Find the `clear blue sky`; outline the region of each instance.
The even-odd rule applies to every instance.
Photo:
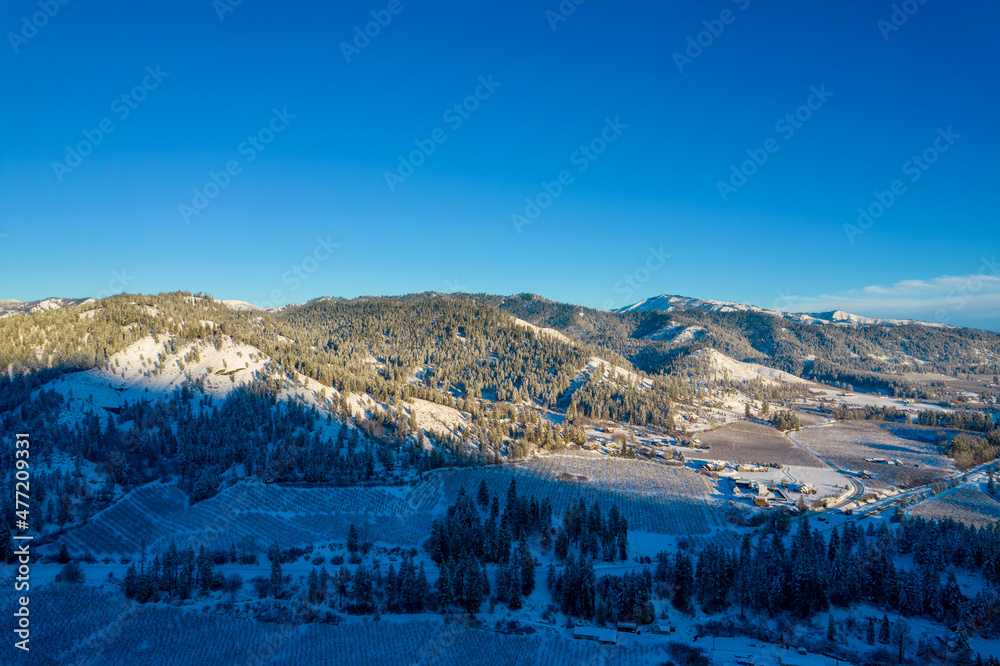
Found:
[[[0,298],[18,299],[186,289],[260,304],[298,302],[322,295],[394,294],[419,291],[536,292],[552,299],[613,308],[663,292],[797,310],[847,309],[868,315],[923,318],[1000,329],[1000,283],[997,184],[1000,10],[994,2],[928,0],[894,30],[891,1],[646,3],[587,0],[568,16],[558,15],[560,3],[404,0],[325,3],[203,0],[172,3],[68,2],[47,18],[37,1],[13,0],[0,10],[4,137],[0,168]],[[562,192],[528,225],[511,221],[565,171]],[[904,189],[867,228],[848,226],[897,180]],[[235,173],[209,202],[195,197],[231,160]],[[418,139],[435,150],[411,171],[397,168]],[[374,13],[388,23],[368,42],[352,42]],[[768,157],[744,183],[730,173],[750,156]],[[907,162],[927,149],[936,160],[924,169]],[[601,154],[576,152],[611,138]],[[803,122],[775,124],[796,111]],[[66,156],[82,142],[86,157]]]

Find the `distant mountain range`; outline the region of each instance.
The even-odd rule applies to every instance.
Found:
[[[70,305],[81,305],[96,300],[92,298],[49,298],[41,300],[28,302],[23,302],[12,299],[0,299],[0,317],[8,316],[16,314],[27,314],[61,308]]]
[[[918,325],[942,328],[952,328],[946,324],[907,319],[872,318],[836,310],[818,313],[792,313],[767,309],[745,304],[712,300],[706,300],[674,295],[662,295],[649,298],[614,311],[620,313],[646,311],[673,312],[671,311],[695,309],[713,312],[758,312],[808,324],[873,325],[873,324],[890,326],[903,325]]]
[[[612,311],[619,314],[638,312],[661,312],[668,313],[684,310],[698,310],[721,313],[734,312],[751,312],[765,314],[807,324],[832,324],[853,326],[870,325],[896,326],[903,325],[917,325],[941,328],[955,328],[946,324],[909,319],[872,318],[837,310],[815,313],[794,313],[767,309],[747,304],[664,294],[646,299]],[[36,301],[22,302],[11,299],[0,300],[0,317],[16,314],[30,313],[54,309],[70,305],[80,305],[96,300],[92,298],[62,298],[54,297]],[[236,310],[276,312],[323,300],[338,301],[348,300],[337,297],[321,297],[299,304],[292,304],[274,308],[264,308],[242,300],[219,300],[225,305]],[[428,296],[446,297],[449,295],[427,292]],[[411,298],[417,294],[401,298]]]

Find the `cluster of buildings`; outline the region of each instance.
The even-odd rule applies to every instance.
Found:
[[[740,498],[747,498],[757,506],[766,506],[771,502],[791,502],[791,493],[797,493],[803,495],[811,495],[817,492],[812,483],[794,484],[782,484],[780,488],[773,481],[769,482],[742,478],[733,478],[734,485],[733,494]]]
[[[640,629],[636,623],[628,622],[618,622],[616,628],[592,627],[579,626],[574,628],[573,637],[579,640],[589,640],[605,644],[617,645],[619,632],[638,634]],[[675,627],[667,622],[659,622],[653,625],[652,633],[660,635],[669,635],[675,632]]]

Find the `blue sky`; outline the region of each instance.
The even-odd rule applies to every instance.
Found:
[[[721,0],[701,3],[587,2],[377,1],[327,3],[208,0],[172,3],[14,1],[0,10],[4,136],[0,168],[0,298],[19,299],[184,289],[274,306],[324,295],[394,294],[419,291],[528,292],[594,307],[617,307],[664,292],[799,311],[839,308],[873,316],[915,317],[1000,330],[1000,242],[996,178],[1000,8],[986,1],[905,3],[875,2],[776,2]]]

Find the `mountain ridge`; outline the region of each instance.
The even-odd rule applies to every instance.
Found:
[[[935,322],[928,322],[916,319],[899,319],[862,316],[837,309],[823,312],[797,313],[774,310],[748,304],[708,299],[701,299],[676,295],[663,294],[642,300],[612,311],[618,313],[645,311],[671,312],[675,310],[694,309],[716,312],[759,312],[808,324],[833,325],[884,325],[888,326],[919,325],[940,328],[957,328],[946,324]]]

